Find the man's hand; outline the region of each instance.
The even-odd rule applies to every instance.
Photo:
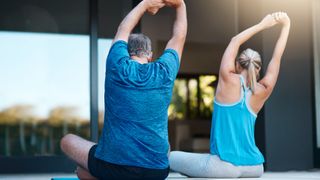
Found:
[[[159,10],[161,8],[165,6],[165,4],[163,0],[145,0],[143,1],[145,5],[147,10],[150,14],[155,15]]]
[[[122,41],[128,42],[128,41],[130,34],[139,21],[145,13],[146,11],[150,10],[150,13],[155,14],[161,7],[165,6],[163,0],[143,0],[134,8],[130,12],[122,21],[118,28],[118,30],[114,39],[113,42],[115,42],[119,40],[124,40]]]
[[[182,4],[183,0],[163,0],[166,5],[167,6],[171,7],[176,8],[180,6]]]

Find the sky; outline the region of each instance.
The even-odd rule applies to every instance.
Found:
[[[34,105],[34,114],[40,117],[47,117],[51,109],[60,106],[76,107],[78,115],[83,118],[89,119],[90,107],[89,88],[89,36],[85,35],[70,35],[39,33],[13,32],[8,32],[0,31],[0,111],[5,108],[17,105]],[[99,65],[98,69],[99,79],[99,110],[103,110],[103,94],[105,67],[105,62],[111,43],[111,39],[100,39],[98,42],[98,51]]]

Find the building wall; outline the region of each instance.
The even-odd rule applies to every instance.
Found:
[[[218,71],[222,55],[227,44],[234,34],[236,34],[237,29],[235,15],[236,1],[234,0],[223,1],[217,0],[204,0],[198,1],[190,0],[186,0],[188,15],[188,33],[186,45],[181,64],[180,73],[191,73],[218,74]],[[155,16],[148,15],[143,18],[141,23],[142,31],[152,39],[155,53],[157,56],[162,52],[165,45],[171,36],[172,30],[172,26],[175,16],[174,10],[170,8],[164,8]]]
[[[272,0],[262,1],[262,13],[264,14],[275,11],[286,11],[291,18],[292,24],[291,32],[286,51],[283,57],[281,66],[281,70],[277,84],[270,98],[265,106],[266,152],[267,163],[270,170],[289,170],[291,169],[300,170],[313,168],[313,130],[312,126],[313,120],[313,96],[312,91],[314,87],[312,81],[313,77],[312,70],[313,58],[312,51],[311,8],[310,1],[292,0],[284,0],[280,1]],[[271,58],[273,48],[279,34],[279,29],[273,29],[263,33],[263,51],[266,62]]]

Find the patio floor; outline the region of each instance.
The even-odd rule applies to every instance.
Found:
[[[261,180],[320,180],[320,170],[314,170],[310,171],[306,171],[302,172],[301,171],[279,172],[267,172],[260,178],[243,178],[240,180],[252,180],[256,179]],[[0,179],[3,180],[49,180],[53,177],[63,177],[72,178],[77,177],[73,174],[20,174],[8,174],[6,175],[0,175]],[[191,179],[189,180],[198,179],[210,179],[208,178],[188,178],[177,173],[171,172],[167,180],[174,180]],[[221,179],[224,180],[229,180],[227,179]]]

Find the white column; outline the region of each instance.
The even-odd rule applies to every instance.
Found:
[[[316,115],[317,143],[317,147],[320,148],[320,0],[313,0],[313,32],[314,52],[314,63],[315,87],[315,91],[316,101],[315,99],[316,105]]]

